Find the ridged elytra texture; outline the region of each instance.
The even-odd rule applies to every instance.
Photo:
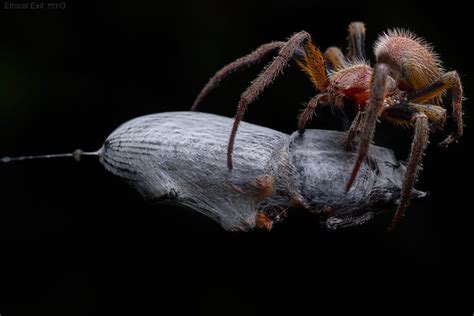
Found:
[[[255,227],[256,212],[289,207],[298,199],[308,208],[315,210],[331,207],[333,213],[323,222],[330,229],[361,224],[370,219],[377,210],[375,206],[380,202],[395,202],[399,196],[405,168],[395,158],[391,150],[374,146],[370,150],[370,164],[365,163],[353,188],[348,193],[344,193],[344,185],[353,166],[355,154],[344,150],[340,142],[344,134],[340,132],[320,130],[307,130],[303,136],[297,134],[289,135],[270,129],[247,123],[242,123],[236,139],[233,158],[234,168],[232,172],[227,169],[226,158],[227,143],[233,119],[199,112],[167,112],[135,118],[123,124],[108,137],[100,151],[100,160],[107,170],[127,181],[148,199],[159,200],[170,191],[176,203],[188,206],[216,220],[227,230],[245,230]],[[257,178],[271,179],[263,189]]]

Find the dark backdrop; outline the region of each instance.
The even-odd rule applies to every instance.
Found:
[[[139,314],[149,311],[156,314],[256,315],[266,311],[300,315],[304,309],[315,315],[328,308],[336,312],[344,308],[375,309],[381,313],[412,303],[424,310],[442,308],[472,310],[471,255],[471,194],[472,159],[468,149],[473,144],[470,100],[466,100],[466,136],[459,144],[443,151],[435,146],[444,135],[434,134],[417,188],[431,193],[427,198],[412,203],[407,218],[394,234],[386,234],[384,229],[390,215],[360,229],[334,233],[322,232],[313,216],[295,211],[271,232],[229,233],[195,211],[180,208],[150,206],[119,179],[107,173],[93,157],[78,164],[71,160],[33,161],[0,166],[0,315],[88,315],[120,313]],[[271,3],[214,1],[142,3],[131,1],[106,4],[65,1],[44,9],[11,9],[2,1],[0,24],[0,156],[68,152],[77,148],[96,150],[110,132],[121,123],[138,115],[173,110],[187,110],[202,86],[216,70],[265,42],[284,39],[299,30],[309,31],[320,47],[345,46],[346,26],[356,19],[368,23],[368,53],[378,34],[390,27],[407,27],[432,42],[448,68],[460,71],[468,98],[472,93],[471,10],[452,5],[415,7],[413,3],[389,8],[365,4],[322,6],[315,1],[275,2]],[[294,130],[299,108],[315,93],[306,77],[293,65],[250,108],[245,120],[286,132]],[[232,117],[240,93],[260,71],[254,68],[228,81],[202,105],[202,110]],[[412,132],[380,123],[376,143],[393,148],[401,160],[406,158]],[[341,127],[324,108],[310,126],[336,129]]]

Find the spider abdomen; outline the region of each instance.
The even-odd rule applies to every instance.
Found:
[[[379,38],[374,47],[377,62],[389,64],[391,70],[391,74],[394,79],[399,80],[399,88],[406,91],[413,90],[417,90],[425,87],[441,76],[444,72],[441,62],[437,54],[431,46],[424,40],[407,31],[397,30],[390,30]]]

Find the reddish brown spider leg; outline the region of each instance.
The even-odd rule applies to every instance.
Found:
[[[319,52],[311,43],[311,37],[307,32],[303,31],[293,35],[285,44],[281,49],[276,57],[242,94],[238,106],[234,122],[228,144],[227,159],[228,169],[232,171],[232,155],[236,134],[241,120],[247,108],[248,104],[252,103],[262,92],[281,72],[291,59],[296,48],[300,47],[304,42],[305,53],[308,53],[307,47],[310,51],[309,52],[314,53],[314,51]],[[322,80],[322,79],[313,74],[312,81],[316,84]],[[308,72],[312,70],[313,64],[308,62],[305,66]],[[325,76],[325,69],[323,69],[324,79],[327,84],[327,79]]]
[[[361,140],[359,146],[359,152],[352,172],[346,186],[346,192],[349,191],[367,154],[369,147],[374,135],[377,119],[381,111],[383,106],[387,80],[389,73],[389,69],[387,65],[383,64],[376,64],[372,78],[370,96],[368,107],[364,110],[364,119],[362,123]]]
[[[196,98],[191,108],[192,111],[195,111],[200,103],[216,88],[217,88],[222,81],[233,74],[242,70],[250,67],[258,63],[264,59],[277,50],[284,46],[285,42],[273,42],[262,45],[254,51],[247,55],[238,59],[227,65],[216,73],[207,83]]]
[[[325,51],[324,56],[324,58],[326,62],[326,64],[329,70],[334,70],[336,71],[344,68],[347,67],[347,63],[345,58],[342,52],[339,48],[335,47],[330,47]]]
[[[439,129],[442,129],[446,121],[446,110],[444,107],[435,105],[427,104],[421,104],[409,103],[409,106],[413,108],[417,112],[423,113],[427,116],[430,123],[430,131],[435,131]]]
[[[417,176],[418,169],[421,163],[424,151],[425,151],[428,144],[429,131],[428,118],[424,113],[418,113],[414,115],[415,122],[414,135],[412,143],[404,180],[401,193],[400,202],[391,224],[388,229],[389,231],[393,231],[404,215],[405,211],[408,207],[412,192]]]
[[[432,99],[438,96],[447,89],[452,89],[452,104],[453,118],[456,125],[456,130],[441,143],[440,144],[441,147],[445,147],[461,138],[463,134],[463,115],[462,110],[463,90],[459,75],[456,71],[451,71],[442,75],[439,79],[428,86],[419,90],[413,92],[408,95],[408,101],[413,102],[421,102]]]
[[[342,142],[346,150],[350,151],[354,150],[354,146],[353,142],[355,137],[359,132],[360,130],[360,126],[363,119],[363,116],[362,111],[358,111],[348,131],[346,136]]]
[[[351,22],[348,28],[349,35],[348,36],[349,47],[348,48],[348,58],[351,60],[355,60],[359,59],[361,60],[365,60],[365,33],[366,31],[364,23],[360,22]]]
[[[312,98],[308,103],[305,108],[303,112],[300,114],[298,122],[298,130],[300,134],[304,134],[305,127],[307,124],[312,118],[316,108],[318,104],[324,100],[327,96],[327,94],[325,93],[321,93]]]

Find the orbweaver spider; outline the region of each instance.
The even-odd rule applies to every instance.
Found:
[[[233,73],[257,63],[272,53],[278,51],[278,55],[273,60],[242,94],[240,99],[228,145],[227,161],[229,170],[232,170],[232,153],[238,127],[248,106],[282,71],[292,58],[307,75],[319,93],[308,102],[298,121],[298,130],[303,136],[305,125],[310,120],[318,104],[339,107],[349,104],[357,108],[357,113],[343,143],[350,150],[355,136],[360,134],[360,141],[357,158],[345,190],[349,191],[366,156],[374,134],[376,124],[379,117],[400,125],[413,126],[414,132],[399,204],[389,229],[393,229],[403,216],[409,202],[421,160],[428,143],[429,131],[443,128],[446,118],[446,110],[441,105],[442,97],[447,89],[451,89],[453,118],[456,130],[439,145],[444,147],[458,140],[463,135],[463,122],[462,105],[463,97],[462,86],[458,73],[454,71],[445,72],[440,59],[431,46],[411,32],[397,29],[388,31],[379,37],[374,46],[376,65],[372,68],[365,59],[364,43],[365,39],[365,25],[360,22],[354,22],[349,25],[348,40],[349,44],[348,55],[344,56],[340,49],[333,47],[328,48],[323,55],[313,43],[309,34],[304,31],[296,33],[285,42],[273,42],[263,45],[248,55],[238,59],[217,72],[200,92],[193,105],[193,111],[207,95],[224,79]]]

